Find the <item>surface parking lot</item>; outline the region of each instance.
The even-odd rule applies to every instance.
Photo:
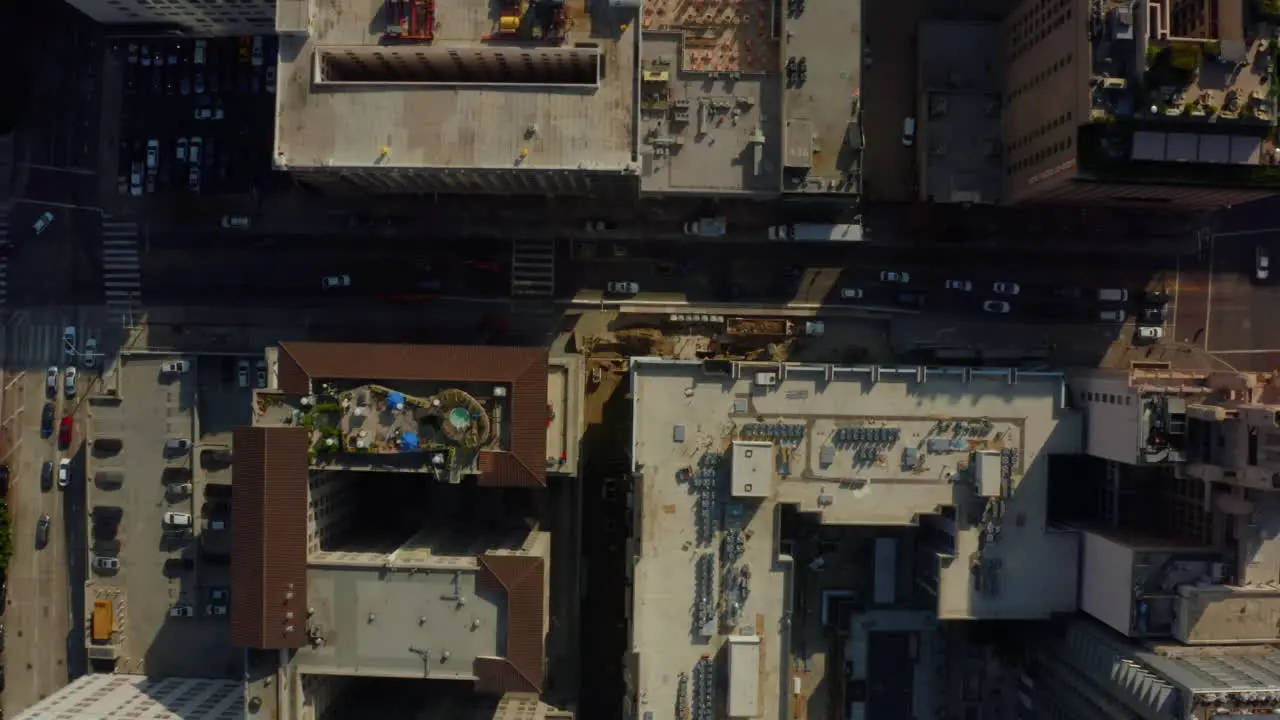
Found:
[[[255,132],[251,128],[266,127],[274,110],[276,39],[246,36],[237,38],[183,39],[141,39],[116,43],[115,60],[120,64],[123,99],[116,164],[117,188],[120,195],[137,198],[158,194],[181,193],[203,194],[252,192],[256,177],[270,171],[271,133]]]
[[[217,357],[208,359],[211,372],[196,358],[122,357],[115,370],[118,396],[101,396],[91,399],[87,469],[91,573],[86,589],[88,607],[98,598],[115,600],[117,672],[141,673],[161,667],[166,674],[213,677],[234,675],[240,659],[229,643],[227,618],[229,575],[230,457],[226,429],[250,419],[250,389],[222,381]],[[190,528],[171,528],[164,520],[169,511],[190,515]],[[118,557],[120,567],[114,571],[95,567],[93,557]],[[164,371],[163,365],[181,359],[188,364],[177,372]],[[190,617],[173,615],[179,609],[190,608]],[[167,441],[187,441],[180,447],[166,447]],[[201,432],[202,421],[211,432]]]

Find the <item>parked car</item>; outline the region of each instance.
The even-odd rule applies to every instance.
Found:
[[[1266,281],[1269,277],[1269,250],[1259,245],[1256,249],[1256,259],[1255,274],[1258,281]]]
[[[146,150],[146,168],[149,170],[154,170],[158,167],[159,149],[159,141],[156,139],[151,139],[147,141]]]
[[[274,64],[270,64],[265,68],[264,80],[265,88],[268,93],[274,94],[276,91],[277,80],[276,67]]]
[[[606,293],[613,295],[637,295],[640,291],[638,283],[633,281],[609,281],[606,285]]]
[[[46,461],[42,464],[40,481],[42,492],[48,492],[52,490],[53,486],[54,467],[52,461]]]
[[[177,528],[188,528],[192,526],[192,516],[187,513],[170,511],[163,514],[163,521],[165,525]]]
[[[322,279],[322,289],[332,289],[351,286],[351,281],[350,276],[345,274],[337,275],[327,276]]]
[[[98,555],[93,558],[92,565],[95,570],[104,571],[115,571],[120,569],[120,562],[118,558]]]
[[[264,65],[264,37],[259,35],[252,38],[251,60],[252,66],[257,67]]]
[[[858,288],[842,288],[840,291],[840,298],[843,300],[854,300],[863,298],[863,290]]]
[[[1164,306],[1157,306],[1153,307],[1146,307],[1142,308],[1140,318],[1143,323],[1162,324],[1165,319],[1165,310]]]
[[[905,272],[893,271],[885,270],[880,273],[879,277],[882,282],[901,283],[907,283],[911,280],[909,274]]]
[[[9,489],[10,475],[10,467],[6,464],[0,465],[0,498],[6,497]]]
[[[78,376],[78,372],[76,366],[68,366],[65,371],[64,376],[64,392],[67,398],[73,398],[77,394]]]
[[[256,364],[255,373],[256,386],[259,388],[267,388],[267,365],[265,360],[258,360]]]
[[[55,414],[55,409],[53,403],[47,401],[42,409],[40,438],[50,438],[53,433],[53,426]]]
[[[161,364],[161,372],[167,374],[186,374],[190,369],[190,363],[186,360],[178,360],[174,361],[168,361]]]
[[[188,143],[186,137],[180,137],[175,142],[175,158],[180,162],[185,162],[187,157]]]
[[[994,282],[992,288],[996,294],[1016,296],[1020,293],[1020,284],[1013,282]]]
[[[169,438],[165,444],[165,453],[173,455],[183,454],[189,452],[191,448],[191,440],[184,438]]]
[[[1011,308],[1009,303],[1005,301],[989,300],[983,303],[982,307],[985,312],[1000,314],[1005,314],[1009,313]]]
[[[193,617],[194,614],[192,606],[188,604],[173,605],[168,614],[172,617]]]
[[[92,369],[97,365],[98,343],[97,338],[91,337],[86,340],[84,348],[81,354],[81,366],[87,369]]]
[[[973,286],[972,281],[966,280],[946,280],[944,286],[946,289],[962,291],[966,292],[971,291]]]
[[[36,531],[36,545],[38,549],[42,549],[47,546],[49,538],[49,534],[51,526],[51,521],[50,517],[47,513],[41,515],[38,521]]]
[[[241,388],[245,388],[249,387],[249,362],[246,360],[240,360],[237,364],[237,372],[238,386]]]
[[[221,586],[217,587],[212,587],[208,589],[208,598],[210,602],[215,602],[226,603],[229,599],[229,588]]]
[[[226,605],[209,605],[206,609],[207,615],[214,616],[225,616],[229,613]]]
[[[54,214],[50,211],[46,211],[39,216],[33,225],[33,232],[38,236],[44,232],[54,220]]]
[[[58,487],[63,490],[69,486],[71,478],[71,458],[64,458],[59,461],[58,478]]]
[[[1155,342],[1159,340],[1163,337],[1163,327],[1159,326],[1138,326],[1136,333],[1137,340],[1141,342]]]
[[[61,420],[59,430],[58,442],[60,447],[64,449],[70,446],[72,441],[74,426],[74,419],[70,416],[64,416]]]
[[[229,229],[248,229],[251,225],[251,221],[249,217],[244,215],[224,215],[221,219],[221,227]]]
[[[77,331],[75,326],[65,326],[63,333],[63,343],[64,365],[73,365],[77,354]]]
[[[55,397],[57,392],[58,384],[58,378],[59,370],[58,366],[51,366],[47,369],[46,390],[47,397]]]

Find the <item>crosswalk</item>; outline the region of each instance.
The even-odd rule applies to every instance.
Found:
[[[4,353],[4,364],[11,369],[40,369],[53,365],[62,365],[66,359],[64,337],[65,327],[76,327],[77,351],[86,353],[90,338],[94,339],[99,362],[105,354],[111,339],[110,328],[95,327],[93,323],[80,323],[68,314],[63,321],[59,321],[64,315],[57,313],[45,313],[37,311],[19,311],[12,316],[6,331]]]
[[[105,302],[110,322],[132,324],[141,307],[141,269],[138,243],[139,227],[137,223],[111,220],[105,217],[102,224],[103,256],[103,279],[105,291]]]
[[[555,294],[555,240],[539,239],[513,239],[511,277],[513,296],[531,298],[550,298]]]

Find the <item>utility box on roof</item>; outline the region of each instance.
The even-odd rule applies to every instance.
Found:
[[[973,462],[975,481],[979,495],[990,498],[1000,497],[1002,485],[1001,470],[1001,455],[999,451],[979,451],[974,453]]]
[[[726,644],[728,684],[726,708],[728,718],[759,718],[761,710],[760,695],[761,639],[757,636],[730,636]]]
[[[774,463],[774,448],[771,442],[749,441],[735,441],[732,445],[732,455],[730,471],[732,494],[735,498],[766,498],[771,494]]]

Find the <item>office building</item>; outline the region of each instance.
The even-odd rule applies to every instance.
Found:
[[[274,31],[276,3],[272,0],[241,0],[237,2],[208,2],[200,0],[67,0],[69,4],[97,22],[106,25],[149,25],[178,26],[195,36],[223,36],[243,34],[268,34]]]

